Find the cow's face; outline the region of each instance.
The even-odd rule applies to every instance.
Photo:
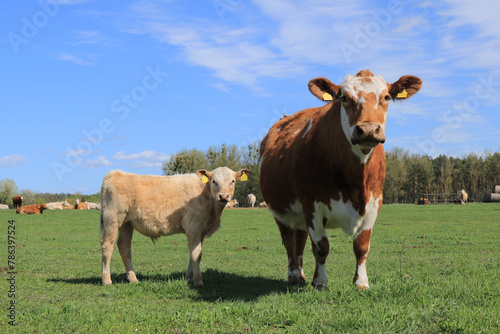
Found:
[[[317,78],[309,82],[309,88],[312,93],[324,101],[334,100],[340,103],[341,122],[342,128],[347,140],[353,147],[353,151],[362,155],[368,155],[376,145],[385,142],[385,132],[387,120],[387,111],[390,100],[409,98],[420,89],[422,82],[419,78],[412,76],[401,77],[398,81],[392,84],[386,83],[383,77],[374,75],[368,70],[364,70],[353,76],[346,76],[343,83],[339,86],[335,85],[325,78]]]
[[[43,203],[45,204],[42,204],[39,206],[40,212],[44,212],[43,211],[48,209],[48,208],[47,204]]]
[[[204,169],[198,170],[196,174],[203,180],[205,176],[206,178],[205,180],[208,184],[213,199],[223,207],[229,202],[234,194],[236,180],[239,180],[243,174],[250,174],[250,171],[247,169],[243,169],[237,172],[235,172],[230,169],[226,167],[220,167],[210,172]]]

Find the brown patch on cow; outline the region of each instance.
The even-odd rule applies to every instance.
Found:
[[[329,242],[327,237],[325,235],[316,245],[313,241],[312,243],[313,251],[314,257],[315,255],[316,262],[324,265],[326,261],[326,259],[329,253],[329,249],[330,247]]]
[[[361,232],[353,242],[353,249],[357,260],[357,264],[360,265],[364,262],[368,254],[370,246],[370,241],[372,229],[368,230],[366,230]]]
[[[370,70],[366,69],[364,70],[362,70],[355,75],[357,77],[373,77],[374,75]]]

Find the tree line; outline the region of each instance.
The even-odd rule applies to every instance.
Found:
[[[384,203],[415,203],[424,194],[449,194],[458,193],[463,189],[468,193],[470,201],[482,201],[484,193],[493,191],[494,186],[500,184],[500,153],[487,151],[481,154],[477,153],[471,153],[460,158],[442,155],[434,158],[426,155],[416,154],[402,148],[394,148],[386,152],[386,177],[384,185]],[[170,157],[163,165],[163,171],[164,175],[192,173],[201,168],[212,170],[220,166],[226,166],[234,170],[242,168],[249,168],[252,172],[247,184],[238,184],[235,191],[235,198],[246,204],[246,196],[250,193],[255,194],[258,202],[263,201],[259,186],[259,142],[255,142],[244,147],[230,145],[210,146],[207,151],[195,149],[184,149]]]
[[[386,176],[384,186],[384,203],[413,203],[426,193],[454,194],[459,192],[463,189],[468,193],[470,201],[482,201],[485,193],[493,191],[495,185],[500,185],[500,152],[486,151],[482,153],[473,153],[460,157],[454,157],[442,155],[433,158],[426,155],[416,154],[402,148],[394,148],[386,152]],[[225,166],[235,171],[247,167],[251,172],[247,182],[238,182],[235,191],[234,198],[238,200],[242,206],[246,206],[247,200],[247,195],[251,193],[255,195],[258,203],[264,201],[259,186],[259,154],[260,142],[255,142],[244,146],[230,145],[226,144],[211,146],[205,151],[194,148],[190,149],[183,149],[173,155],[163,163],[162,170],[164,175],[170,175],[192,173],[199,169],[212,170],[221,166]],[[99,194],[87,195],[63,193],[58,194],[42,193],[36,193],[29,189],[19,190],[13,180],[9,179],[0,180],[0,203],[12,206],[12,197],[19,195],[23,196],[25,204],[35,204],[61,201],[67,198],[73,201],[77,198],[91,202],[100,202]]]

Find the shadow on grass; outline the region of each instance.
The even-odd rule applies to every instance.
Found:
[[[199,288],[187,283],[184,272],[176,272],[165,275],[161,274],[147,275],[137,273],[138,282],[154,282],[185,281],[192,290],[197,291],[197,295],[190,297],[194,300],[201,300],[210,302],[223,301],[235,301],[239,300],[248,301],[252,301],[262,296],[273,294],[281,294],[289,292],[293,293],[302,290],[302,287],[291,286],[286,284],[284,280],[271,279],[261,276],[244,276],[212,269],[208,269],[202,272],[203,278],[204,286]],[[90,277],[88,278],[67,278],[47,279],[48,282],[75,284],[101,285],[101,277]],[[129,283],[124,275],[116,274],[112,274],[112,280],[114,284]]]

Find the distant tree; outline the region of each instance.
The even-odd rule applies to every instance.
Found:
[[[12,206],[12,198],[15,196],[19,195],[19,190],[15,183],[13,179],[5,178],[7,179],[0,180],[0,203],[5,204]]]
[[[21,189],[20,196],[24,197],[23,198],[23,205],[28,205],[35,204],[36,196],[37,196],[34,191],[27,189],[23,189],[22,191]]]
[[[259,150],[260,143],[256,142],[243,147],[239,147],[235,145],[222,144],[222,145],[211,146],[205,151],[201,151],[197,149],[184,149],[176,153],[164,162],[162,167],[164,175],[171,175],[193,173],[200,169],[213,170],[222,166],[227,167],[235,171],[246,168],[251,171],[247,182],[239,182],[236,188],[233,198],[237,199],[242,205],[246,205],[246,199],[248,194],[253,193],[256,197],[258,201],[262,201],[262,197],[259,186]]]

